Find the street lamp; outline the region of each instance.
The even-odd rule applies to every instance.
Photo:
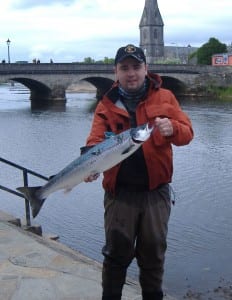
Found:
[[[7,41],[6,41],[8,49],[8,62],[10,65],[10,48],[9,50],[11,41],[10,42],[9,37]]]

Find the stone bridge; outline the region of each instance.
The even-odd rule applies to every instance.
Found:
[[[114,80],[114,66],[109,64],[93,64],[71,63],[43,63],[39,64],[27,63],[22,64],[16,63],[8,64],[0,64],[0,83],[11,81],[19,82],[27,87],[30,91],[30,97],[31,101],[65,101],[66,97],[65,93],[68,87],[72,84],[76,84],[83,80],[92,84],[96,89],[98,98],[109,88]],[[149,70],[158,74],[162,77],[163,83],[163,87],[167,88],[173,91],[175,95],[187,95],[191,94],[196,95],[200,93],[205,95],[210,86],[227,87],[232,85],[232,68],[224,66],[220,67],[210,66],[182,65],[149,65]]]

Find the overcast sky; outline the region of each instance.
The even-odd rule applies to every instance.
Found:
[[[55,62],[68,62],[81,61],[86,57],[91,57],[97,60],[104,59],[104,57],[114,57],[116,51],[120,46],[130,43],[139,44],[139,24],[143,11],[145,0],[48,0],[6,0],[1,2],[0,13],[0,61],[4,58],[7,62],[7,50],[6,39],[11,39],[10,50],[11,62],[22,60],[31,61],[35,58],[43,62],[49,62],[51,57]],[[164,37],[165,45],[192,46],[200,46],[208,41],[210,37],[216,37],[221,43],[231,44],[232,40],[231,30],[232,26],[232,0],[157,0],[164,23]]]

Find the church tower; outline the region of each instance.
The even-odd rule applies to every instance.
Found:
[[[145,5],[139,26],[140,30],[140,46],[144,51],[146,55],[148,63],[153,63],[159,59],[162,59],[164,56],[164,47],[163,30],[164,24],[158,7],[157,0],[145,0]]]

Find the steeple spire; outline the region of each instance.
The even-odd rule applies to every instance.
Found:
[[[164,57],[164,50],[163,29],[164,25],[158,6],[157,0],[145,0],[145,5],[139,26],[140,30],[140,47],[145,51],[147,58],[148,63],[154,63],[158,59]]]

